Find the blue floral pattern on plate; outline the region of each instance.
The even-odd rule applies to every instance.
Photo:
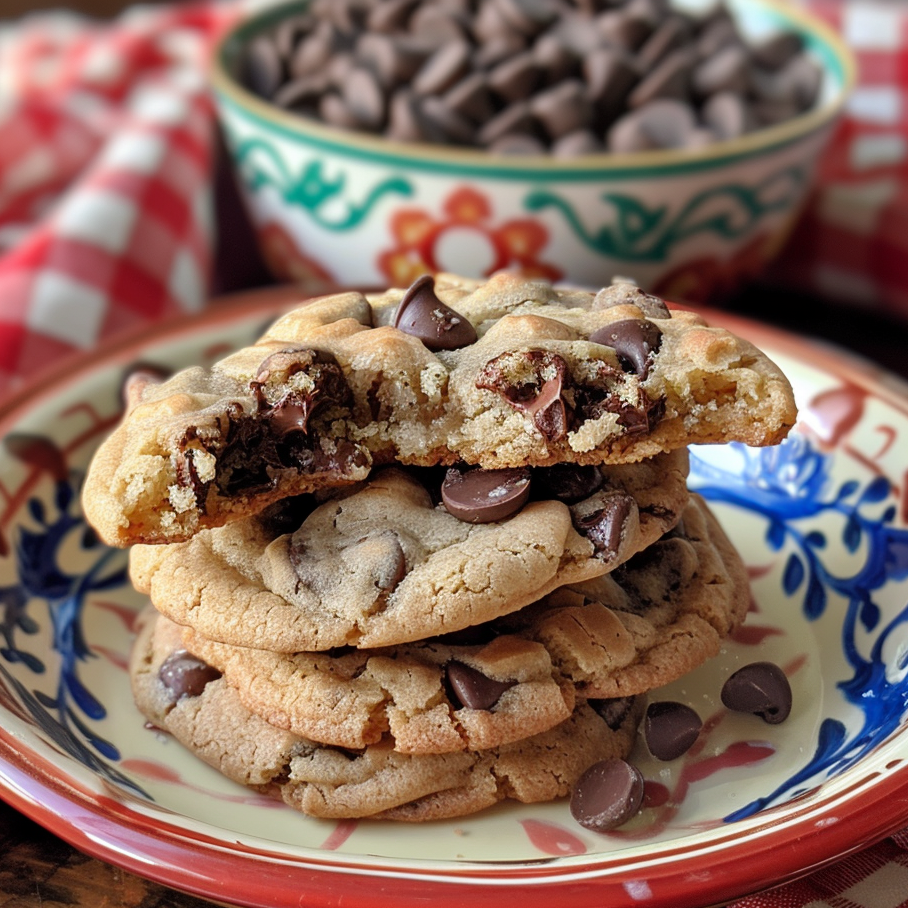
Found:
[[[444,868],[464,862],[490,868],[538,862],[611,859],[616,854],[677,862],[677,845],[740,827],[742,844],[764,815],[774,823],[807,793],[823,791],[827,781],[874,778],[901,771],[908,714],[908,497],[898,448],[908,437],[908,399],[863,384],[857,394],[847,373],[770,350],[793,378],[804,421],[783,445],[762,451],[737,445],[693,449],[691,483],[710,501],[752,570],[754,599],[746,634],[730,640],[716,659],[671,690],[703,710],[709,731],[699,758],[668,769],[679,803],[652,804],[625,837],[599,837],[572,824],[564,805],[510,806],[455,823],[433,823],[431,833],[410,827],[314,821],[228,782],[144,722],[132,704],[127,675],[129,649],[144,600],[128,584],[125,555],[100,545],[78,508],[80,487],[91,452],[118,419],[125,354],[90,363],[50,394],[7,413],[0,457],[0,724],[16,736],[16,752],[40,756],[58,777],[118,802],[133,826],[166,822],[199,830],[228,850],[241,840],[253,851],[269,846],[284,855],[342,853],[349,859],[396,867],[416,853]],[[798,688],[800,712],[776,729],[729,715],[716,706],[722,675],[755,654],[786,666]],[[135,343],[134,359],[168,368],[211,359],[257,335],[267,314],[257,309],[215,325],[188,325],[154,342]],[[829,396],[848,403],[846,418],[823,425]],[[0,758],[0,786],[8,784]]]

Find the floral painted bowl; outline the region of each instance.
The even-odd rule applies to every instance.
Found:
[[[904,453],[908,437],[908,390],[889,376],[798,338],[723,315],[714,318],[764,348],[791,377],[800,409],[800,422],[783,445],[761,450],[734,445],[693,448],[691,483],[705,495],[745,560],[752,580],[751,613],[715,658],[652,696],[684,702],[699,712],[705,726],[694,747],[678,760],[658,764],[639,743],[632,757],[646,779],[645,809],[625,827],[600,836],[576,824],[565,801],[533,805],[505,803],[470,817],[422,824],[313,819],[226,779],[145,721],[132,701],[126,665],[143,599],[128,584],[125,552],[102,546],[81,513],[80,490],[91,454],[120,417],[122,380],[137,365],[169,370],[192,363],[211,364],[229,349],[249,343],[289,299],[259,292],[232,305],[213,306],[196,318],[154,328],[62,366],[0,409],[0,796],[80,848],[139,874],[225,903],[264,908],[394,908],[525,905],[529,908],[703,908],[792,879],[908,824],[908,501]],[[743,665],[762,659],[785,668],[795,702],[789,719],[777,726],[724,708],[719,697],[724,677]]]
[[[252,94],[235,78],[246,42],[287,15],[287,7],[262,11],[227,31],[214,54],[213,83],[221,121],[263,254],[277,278],[297,282],[306,292],[319,292],[333,285],[406,286],[422,272],[449,271],[481,278],[503,268],[586,286],[600,286],[619,274],[671,299],[717,299],[759,272],[785,241],[811,187],[817,162],[851,87],[855,70],[849,51],[827,26],[775,0],[728,0],[745,36],[754,40],[780,30],[798,32],[825,74],[819,100],[812,110],[784,123],[697,150],[652,151],[628,155],[592,155],[567,161],[546,156],[495,156],[476,149],[402,143],[333,128],[286,112]]]

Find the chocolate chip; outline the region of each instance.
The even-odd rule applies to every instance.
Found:
[[[462,41],[445,44],[428,59],[413,79],[412,88],[416,94],[425,96],[441,94],[451,88],[467,74],[469,69],[471,50],[468,43]]]
[[[732,45],[723,49],[699,64],[692,76],[692,88],[701,97],[708,97],[718,92],[728,92],[743,93],[749,89],[748,56],[746,49],[740,45]]]
[[[690,51],[682,48],[672,52],[657,64],[635,87],[627,97],[628,108],[635,109],[659,99],[677,99],[684,102],[689,98],[694,59]]]
[[[662,332],[652,321],[638,319],[624,319],[610,324],[595,331],[590,335],[589,341],[614,348],[623,367],[633,372],[643,379],[648,376],[653,360],[661,344]]]
[[[628,15],[626,10],[610,10],[597,17],[596,26],[599,34],[607,43],[630,50],[637,50],[652,33],[654,24],[638,16]]]
[[[553,142],[551,149],[551,153],[554,157],[567,158],[579,157],[584,155],[597,154],[603,151],[602,142],[589,129],[580,129],[562,136]]]
[[[535,120],[532,115],[528,101],[519,101],[507,106],[492,118],[482,125],[478,135],[480,143],[487,146],[506,136],[516,134],[531,134],[535,126]]]
[[[792,705],[792,692],[787,677],[780,667],[773,663],[764,661],[749,664],[738,670],[725,681],[721,693],[722,702],[728,709],[754,714],[770,724],[780,724],[789,716]]]
[[[630,695],[629,697],[598,699],[591,699],[587,701],[590,706],[605,722],[611,730],[616,731],[620,728],[630,714],[636,698]]]
[[[589,497],[601,488],[604,480],[601,470],[596,465],[585,465],[565,462],[546,467],[536,467],[533,472],[533,490],[539,498],[553,498],[568,504],[572,504]]]
[[[169,692],[174,702],[186,697],[192,697],[200,695],[207,684],[221,677],[221,673],[213,667],[184,650],[177,650],[169,655],[161,665],[158,674],[163,685]]]
[[[424,130],[433,142],[445,144],[452,142],[463,145],[471,144],[476,131],[472,123],[467,119],[450,108],[443,98],[432,96],[423,99],[420,108]]]
[[[603,124],[611,123],[624,108],[627,95],[639,78],[640,72],[633,58],[620,48],[605,46],[596,49],[583,58],[583,71],[591,100],[594,104]]]
[[[612,491],[590,500],[590,507],[580,508],[576,505],[571,508],[573,523],[577,531],[589,539],[593,546],[597,557],[606,562],[615,558],[620,550],[624,537],[626,525],[635,507],[634,499],[625,492]]]
[[[489,710],[496,704],[504,692],[515,685],[515,681],[498,681],[461,662],[451,661],[445,666],[446,681],[458,704],[471,709]]]
[[[550,138],[554,140],[587,126],[592,118],[592,108],[583,82],[579,80],[566,80],[551,88],[538,94],[531,103],[531,112],[543,126]]]
[[[670,701],[661,701],[649,704],[644,717],[643,730],[647,746],[651,754],[659,760],[668,761],[676,759],[686,753],[695,742],[702,727],[702,721],[697,713],[690,707],[682,703]]]
[[[686,147],[697,125],[694,109],[689,105],[674,99],[658,99],[627,113],[616,121],[607,133],[607,145],[610,151],[618,153],[634,153],[640,151]]]
[[[368,32],[394,32],[405,28],[413,10],[418,4],[420,0],[385,0],[376,4],[369,10],[366,22]]]
[[[543,77],[547,84],[554,84],[562,79],[571,77],[577,73],[579,66],[577,56],[554,34],[549,32],[540,36],[533,44],[531,50],[536,64],[542,71]]]
[[[247,87],[286,110],[348,130],[383,133],[393,140],[481,147],[498,154],[545,154],[566,158],[611,150],[620,153],[673,148],[692,149],[797,115],[816,102],[823,74],[795,32],[780,32],[753,46],[745,43],[731,14],[723,7],[703,16],[658,0],[352,0],[311,5],[252,38],[242,52],[241,76]],[[746,110],[703,117],[703,107],[717,92],[737,93]],[[689,111],[650,106],[668,98],[682,103]],[[425,110],[408,98],[400,99],[402,91],[426,100]],[[586,86],[581,93],[575,84],[582,76]],[[633,110],[648,112],[626,119]]]
[[[558,19],[559,9],[551,0],[492,0],[500,11],[503,17],[514,29],[527,36],[535,36]]]
[[[487,523],[502,520],[518,512],[528,500],[530,491],[530,470],[523,468],[488,470],[477,468],[463,470],[454,466],[447,471],[442,487],[442,500],[449,513],[461,520],[472,523]]]
[[[383,126],[386,116],[386,97],[378,80],[372,71],[360,67],[352,70],[346,80],[342,90],[342,97],[348,109],[363,127],[370,130],[379,130]]]
[[[331,92],[324,95],[320,100],[318,109],[319,115],[327,124],[342,129],[355,130],[361,128],[361,123],[338,93]]]
[[[638,813],[642,805],[644,792],[644,780],[638,769],[625,761],[618,759],[608,759],[595,764],[583,773],[575,785],[570,800],[570,810],[573,817],[581,826],[596,832],[605,832],[624,824]]]
[[[505,102],[512,102],[527,99],[535,90],[541,81],[541,71],[531,52],[525,52],[499,63],[489,74],[488,79],[490,88]]]
[[[434,290],[434,278],[430,275],[423,275],[412,284],[399,303],[392,324],[403,332],[419,338],[432,351],[460,349],[477,341],[477,336],[472,324],[464,317],[438,299]]]
[[[274,43],[266,37],[258,36],[248,43],[246,50],[244,79],[247,85],[256,93],[266,98],[271,98],[280,86],[284,76],[283,65]]]
[[[476,123],[482,122],[494,116],[495,108],[491,99],[487,78],[484,73],[473,73],[463,79],[451,88],[443,98],[449,109]]]
[[[491,360],[484,366],[476,383],[476,387],[496,391],[514,408],[532,417],[535,426],[546,439],[553,442],[562,438],[567,434],[567,410],[562,394],[567,368],[565,361],[559,355],[546,351],[532,351],[505,353]]]
[[[751,56],[756,64],[767,69],[774,70],[781,68],[802,51],[803,47],[803,39],[799,34],[791,32],[780,32],[765,39],[751,49]]]
[[[680,16],[673,16],[661,23],[640,48],[636,58],[641,69],[645,71],[653,67],[673,51],[686,44],[690,37],[691,29],[686,20]]]
[[[719,138],[726,139],[736,138],[753,129],[755,124],[753,111],[741,95],[731,92],[721,92],[714,95],[704,103],[701,113],[704,122]]]

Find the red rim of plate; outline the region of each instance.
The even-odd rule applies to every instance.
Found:
[[[760,824],[731,824],[705,839],[690,837],[660,844],[657,851],[534,861],[452,867],[387,860],[382,865],[337,854],[300,856],[224,840],[131,810],[128,802],[89,790],[71,778],[62,778],[54,762],[30,749],[25,751],[12,731],[0,727],[0,794],[9,804],[83,852],[151,880],[200,896],[250,908],[297,908],[301,906],[345,906],[349,908],[393,908],[430,901],[441,908],[459,906],[467,899],[478,908],[500,908],[501,898],[545,899],[546,908],[608,904],[614,908],[642,904],[683,908],[717,904],[803,876],[896,831],[908,821],[908,761],[895,758],[881,770],[849,769],[847,785],[823,787],[759,815]],[[135,349],[208,325],[228,325],[258,313],[268,319],[281,307],[303,298],[299,290],[277,288],[245,293],[214,303],[199,316],[173,319],[125,335],[97,351],[77,355],[47,370],[0,406],[0,426],[6,427],[26,409],[80,375],[122,359],[133,362]],[[779,351],[803,357],[808,348],[810,363],[859,384],[908,415],[908,397],[897,392],[898,379],[838,351],[827,350],[781,330],[713,310],[702,310],[709,320],[752,338],[757,333]]]

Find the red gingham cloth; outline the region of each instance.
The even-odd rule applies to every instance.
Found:
[[[31,16],[0,29],[0,393],[40,367],[76,349],[88,349],[125,328],[170,315],[198,310],[208,297],[213,244],[212,187],[214,118],[206,83],[205,58],[213,31],[232,13],[230,7],[201,3],[163,8],[136,8],[125,13],[113,27],[64,13]]]
[[[209,294],[215,230],[212,201],[215,153],[213,108],[206,88],[205,65],[213,35],[240,11],[239,4],[199,3],[131,9],[112,23],[95,23],[63,13],[37,15],[0,28],[0,394],[63,352],[90,348],[123,328],[202,307]],[[908,313],[908,8],[895,0],[803,0],[843,31],[860,56],[864,94],[859,93],[823,166],[821,189],[791,252],[777,270],[784,279],[826,292],[844,286],[856,293],[853,302],[896,307]],[[803,880],[736,901],[732,908],[908,908],[908,829]]]
[[[797,0],[798,4],[822,18],[839,33],[858,58],[858,82],[832,145],[821,163],[816,196],[772,273],[777,282],[850,305],[908,319],[908,4],[902,0]]]

